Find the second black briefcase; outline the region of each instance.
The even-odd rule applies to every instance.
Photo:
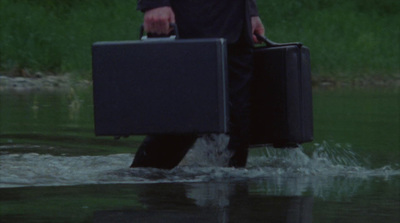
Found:
[[[267,43],[266,47],[255,48],[255,71],[252,90],[251,145],[255,146],[259,145],[272,144],[276,147],[288,147],[292,146],[313,140],[312,92],[311,80],[310,57],[309,49],[300,43],[278,44],[262,38]]]

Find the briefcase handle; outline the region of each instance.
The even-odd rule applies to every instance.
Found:
[[[296,46],[301,47],[303,44],[300,42],[284,43],[277,43],[270,40],[266,37],[256,33],[255,35],[259,41],[260,41],[266,44],[267,47],[274,47],[291,46]]]
[[[166,34],[161,34],[147,33],[147,36],[144,36],[144,25],[142,24],[140,28],[140,30],[139,39],[144,40],[144,39],[153,38],[162,39],[160,38],[178,39],[179,37],[178,28],[176,24],[174,23],[170,23],[170,27],[172,27],[173,28],[171,32],[169,34],[165,35]]]

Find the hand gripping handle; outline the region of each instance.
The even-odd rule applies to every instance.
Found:
[[[169,34],[163,34],[147,33],[147,36],[144,36],[144,25],[142,24],[140,28],[140,30],[139,39],[156,38],[171,38],[178,39],[179,37],[178,28],[176,24],[174,23],[170,23],[170,28],[171,26],[172,30]]]
[[[267,47],[277,47],[286,46],[290,46],[294,45],[300,47],[303,45],[301,42],[285,43],[277,43],[270,40],[264,36],[263,36],[259,34],[255,34],[255,35],[259,41],[263,42],[265,43]]]

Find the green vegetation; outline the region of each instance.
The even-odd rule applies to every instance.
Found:
[[[135,1],[112,1],[108,0],[98,1],[82,0],[43,0],[39,1],[19,0],[0,0],[0,12],[1,30],[0,34],[1,70],[6,72],[19,73],[26,68],[32,71],[41,71],[55,73],[62,73],[71,72],[78,75],[82,75],[86,78],[90,78],[91,66],[91,44],[96,41],[105,40],[124,40],[137,38],[137,28],[141,22],[140,12],[135,11]]]
[[[292,0],[281,2],[270,0],[259,1],[259,11],[267,30],[268,37],[276,42],[301,41],[310,48],[312,57],[312,69],[314,77],[339,79],[344,80],[362,78],[372,78],[395,79],[399,78],[400,44],[400,13],[400,2],[396,0],[355,0],[351,1],[339,0]],[[72,73],[77,76],[90,79],[91,67],[90,45],[96,41],[138,39],[138,26],[142,21],[142,14],[134,9],[136,1],[106,0],[93,1],[87,0],[43,0],[39,1],[17,0],[0,0],[0,69],[1,73],[20,74],[26,68],[31,73],[38,71],[57,73]]]
[[[268,36],[272,39],[278,41],[300,41],[310,48],[313,76],[328,77],[338,79],[371,78],[400,78],[399,68],[400,64],[400,2],[395,0],[355,0],[351,1],[339,0],[291,0],[284,3],[269,0],[259,2],[260,13],[267,27]]]

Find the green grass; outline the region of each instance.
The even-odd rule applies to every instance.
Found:
[[[290,0],[283,2],[269,0],[258,1],[259,11],[267,30],[268,37],[277,42],[301,41],[311,49],[312,72],[314,77],[339,79],[376,78],[398,79],[400,74],[400,2],[396,0],[355,0],[351,1],[339,0]],[[86,0],[42,0],[38,1],[18,0],[0,0],[0,72],[17,74],[25,68],[31,72],[39,71],[54,73],[73,73],[75,76],[90,79],[91,69],[91,44],[96,41],[115,40],[130,40],[138,38],[138,29],[142,19],[142,14],[135,10],[137,1],[107,0],[92,1]]]
[[[393,0],[355,0],[351,1],[337,0],[293,0],[281,3],[269,1],[259,1],[260,13],[266,26],[268,35],[271,39],[278,41],[300,41],[310,48],[313,75],[326,76],[343,79],[373,76],[390,77],[399,77],[400,49],[399,40],[400,14],[400,2]]]
[[[141,20],[140,13],[135,11],[134,1],[66,1],[47,1],[1,0],[0,8],[1,32],[0,38],[1,62],[1,71],[16,71],[26,68],[35,71],[42,71],[56,73],[70,72],[88,77],[91,71],[91,44],[96,41],[103,40],[124,40],[137,38],[137,27]]]

